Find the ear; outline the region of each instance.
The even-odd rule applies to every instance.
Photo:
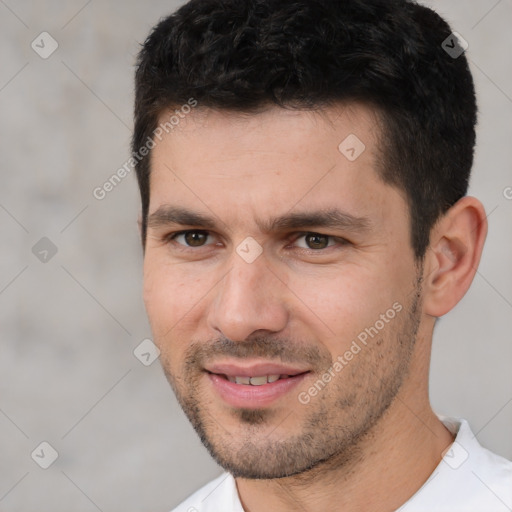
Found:
[[[451,310],[463,297],[471,285],[479,264],[488,228],[485,210],[481,202],[473,197],[465,196],[452,206],[435,225],[430,234],[430,244],[425,256],[424,277],[424,309],[425,313],[435,317],[442,316]]]

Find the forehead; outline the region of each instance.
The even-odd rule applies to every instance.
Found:
[[[376,143],[380,129],[380,118],[377,110],[359,103],[350,103],[310,110],[293,110],[274,106],[255,114],[212,109],[198,106],[179,118],[171,111],[163,112],[159,119],[159,126],[166,126],[171,129],[166,131],[163,138],[165,142],[171,142],[173,137],[180,143],[196,138],[202,139],[200,145],[215,146],[218,150],[233,153],[270,151],[285,153],[292,150],[295,155],[304,157],[304,151],[318,150],[322,152],[337,150],[340,142],[350,135],[357,135],[367,146],[366,158],[377,149]],[[167,122],[171,117],[176,124],[172,126]],[[198,155],[188,154],[193,157]]]
[[[150,213],[167,203],[210,214],[231,214],[230,222],[242,222],[246,216],[261,220],[292,210],[341,208],[354,215],[368,217],[372,209],[377,217],[385,208],[385,194],[390,187],[380,180],[377,170],[382,161],[378,144],[380,129],[377,113],[368,107],[356,104],[338,106],[317,111],[288,110],[276,107],[257,114],[244,114],[198,108],[182,118],[178,126],[164,135],[152,150],[150,186]],[[164,113],[159,120],[164,123],[168,113]]]

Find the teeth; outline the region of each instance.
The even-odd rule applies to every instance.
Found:
[[[267,376],[262,376],[260,377],[251,377],[250,380],[250,384],[253,385],[258,386],[262,385],[267,384]]]
[[[275,382],[281,378],[287,378],[290,376],[284,375],[266,375],[262,376],[253,377],[237,376],[227,376],[228,380],[233,383],[239,384],[259,386],[262,385]]]

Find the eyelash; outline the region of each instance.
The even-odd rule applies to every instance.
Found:
[[[193,251],[204,248],[212,244],[206,244],[201,246],[195,247],[190,246],[176,242],[175,240],[178,236],[190,233],[200,233],[205,234],[208,236],[212,236],[209,231],[196,229],[197,230],[184,230],[168,234],[162,240],[167,243],[172,243],[179,247],[183,251]],[[349,241],[343,238],[316,232],[308,231],[294,233],[291,241],[294,243],[301,238],[310,235],[316,235],[328,238],[328,242],[333,241],[337,242],[338,247],[350,245]],[[336,247],[336,243],[321,249],[309,249],[301,247],[297,247],[298,250],[309,253],[318,254],[324,252],[328,249]]]

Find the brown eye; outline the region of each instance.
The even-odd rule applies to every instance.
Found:
[[[190,230],[171,234],[167,239],[185,247],[195,248],[200,247],[207,245],[208,239],[210,235],[207,231],[197,230]]]
[[[305,242],[309,249],[323,249],[329,246],[329,236],[315,233],[305,235]]]
[[[198,231],[189,231],[183,234],[186,244],[192,247],[198,247],[203,246],[206,242],[208,238],[208,234],[206,232]]]
[[[303,232],[295,239],[294,244],[297,248],[305,250],[322,252],[322,250],[336,247],[336,246],[340,248],[350,243],[342,238],[315,232]]]

